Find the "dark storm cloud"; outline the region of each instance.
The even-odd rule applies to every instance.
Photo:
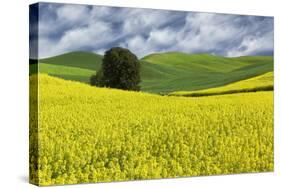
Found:
[[[39,58],[52,56],[71,51],[82,50],[96,52],[102,54],[108,49],[114,46],[120,46],[128,48],[140,57],[154,52],[173,51],[180,51],[188,53],[208,53],[226,56],[259,55],[273,55],[273,18],[269,17],[229,15],[225,14],[201,13],[160,10],[123,8],[96,6],[74,5],[69,5],[49,3],[40,3],[39,10],[40,14],[39,19]]]

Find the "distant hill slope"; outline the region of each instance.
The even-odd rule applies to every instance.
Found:
[[[50,64],[44,63],[40,63],[39,66],[39,71],[41,73],[45,73],[50,75],[53,76],[65,79],[66,80],[71,80],[78,81],[86,83],[89,83],[91,75],[95,74],[96,72],[95,70],[80,68],[71,66],[61,65]],[[32,72],[36,72],[36,67],[38,67],[38,65],[32,65],[32,69],[33,68]]]
[[[49,58],[44,59],[40,59],[39,62],[42,63],[57,65],[61,65],[80,68],[86,69],[95,70],[99,69],[102,61],[103,56],[101,56],[101,55],[89,52],[71,52],[69,53],[64,54],[57,56],[56,56]]]
[[[273,58],[261,56],[257,57],[229,58],[205,54],[188,54],[176,52],[166,52],[168,53],[152,54],[141,59],[143,67],[142,70],[143,77],[142,78],[142,89],[146,91],[155,92],[168,93],[172,91],[187,91],[198,90],[221,86],[241,80],[250,78],[273,70]]]
[[[265,56],[249,57],[229,58],[205,54],[188,54],[177,52],[168,52],[164,53],[152,54],[141,59],[141,77],[142,81],[141,86],[142,90],[148,92],[165,94],[176,91],[189,91],[205,89],[221,86],[241,80],[250,78],[268,72],[273,71],[273,58]],[[63,78],[69,80],[74,80],[89,83],[89,77],[101,68],[102,56],[94,53],[84,52],[72,52],[69,53],[49,58],[39,60],[39,72],[46,73],[50,75]],[[30,65],[30,72],[32,73],[36,72],[36,64]]]
[[[99,70],[101,65],[102,60],[102,56],[94,53],[86,52],[71,52],[69,53],[68,53],[53,57],[39,60],[39,64],[34,64],[30,65],[30,73],[32,74],[37,72],[37,68],[40,73],[46,73],[50,75],[62,78],[68,80],[73,80],[82,82],[89,83],[89,80],[90,76],[96,73],[96,70]]]
[[[181,91],[173,92],[168,95],[173,96],[181,96],[192,97],[203,96],[220,95],[224,94],[241,93],[249,92],[266,91],[272,91],[274,86],[273,72],[269,72],[252,78],[251,78],[236,82],[223,86],[203,90],[195,91]]]

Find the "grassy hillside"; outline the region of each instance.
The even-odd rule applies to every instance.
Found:
[[[30,72],[31,74],[39,72],[44,73],[61,78],[68,80],[74,80],[82,82],[89,83],[90,76],[96,73],[96,70],[99,70],[101,65],[102,58],[103,57],[97,54],[86,52],[72,52],[70,53],[64,54],[57,56],[49,58],[39,60],[39,64],[34,64],[30,65]]]
[[[142,89],[145,91],[160,93],[158,92],[167,93],[174,91],[184,90],[188,91],[205,89],[225,85],[237,81],[253,77],[273,70],[273,61],[272,57],[255,57],[233,58],[228,58],[210,55],[208,54],[187,54],[176,52],[167,52],[169,53],[153,54],[142,59],[144,67],[143,73],[144,75],[148,74],[146,69],[150,69],[148,72],[151,77],[143,77]],[[159,79],[156,77],[152,77],[153,74],[163,76]]]
[[[152,54],[141,59],[141,76],[142,80],[141,87],[142,91],[165,94],[176,91],[189,91],[206,89],[225,85],[230,83],[249,78],[271,71],[273,71],[273,61],[272,57],[261,56],[253,57],[228,58],[206,54],[188,54],[176,52],[168,52],[166,53]],[[102,56],[93,53],[81,52],[74,52],[50,58],[39,60],[39,72],[47,73],[53,76],[60,77],[69,80],[75,80],[88,83],[90,75],[99,69],[100,69]],[[37,65],[31,65],[31,73],[35,70]],[[66,71],[66,66],[70,68]]]
[[[249,62],[253,63],[258,62],[260,63],[265,62],[271,62],[273,61],[273,57],[271,56],[243,56],[239,57],[234,57],[229,59],[231,59],[241,61]]]
[[[152,54],[141,59],[143,60],[151,63],[164,65],[167,66],[171,66],[173,67],[186,69],[194,71],[215,72],[219,72],[224,73],[229,72],[246,65],[250,65],[250,63],[246,62],[238,61],[223,57],[211,55],[209,54],[189,54],[178,52],[165,52],[167,53]]]
[[[181,91],[173,92],[168,95],[173,96],[191,96],[189,97],[195,96],[193,97],[199,96],[203,96],[218,95],[225,94],[238,93],[247,92],[264,91],[273,90],[274,82],[273,76],[273,72],[268,72],[268,73],[248,79],[229,84],[221,87],[217,87],[203,90],[195,91],[189,91],[191,92],[185,91]]]
[[[51,64],[41,63],[38,65],[32,65],[32,69],[37,69],[35,68],[39,66],[39,72],[49,74],[49,75],[61,78],[68,80],[73,80],[86,83],[89,83],[90,79],[89,79],[91,75],[95,74],[96,72],[95,70],[82,68],[75,67],[73,66],[59,65]],[[34,72],[34,70],[30,70],[33,72]]]
[[[30,84],[34,84],[39,78],[39,98],[37,102],[37,89],[32,87],[30,93],[31,114],[30,141],[31,181],[43,185],[117,181],[185,176],[195,176],[249,172],[273,171],[273,92],[262,92],[194,98],[172,97],[162,96],[140,92],[130,92],[121,90],[92,87],[86,84],[61,79],[39,74],[39,77],[30,75]],[[39,160],[39,166],[31,165]],[[40,111],[31,111],[37,109],[38,101]],[[37,146],[39,138],[39,154]],[[40,125],[38,130],[37,117]]]
[[[86,52],[71,52],[69,53],[68,53],[53,57],[44,59],[40,59],[39,62],[42,63],[57,65],[61,65],[79,68],[95,70],[98,70],[100,67],[102,59],[102,56],[94,53]]]

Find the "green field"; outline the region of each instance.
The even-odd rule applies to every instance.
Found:
[[[234,82],[246,79],[263,74],[268,72],[273,71],[273,58],[269,56],[241,57],[237,58],[229,58],[205,54],[188,54],[177,52],[166,52],[168,53],[152,54],[141,59],[141,90],[146,92],[166,94],[178,91],[190,91],[206,89],[225,85]],[[93,53],[83,52],[73,52],[54,57],[39,60],[39,72],[62,78],[69,80],[74,80],[89,83],[90,75],[95,73],[101,67],[102,56]],[[36,65],[30,65],[30,72],[32,73],[36,72]]]
[[[202,90],[196,91],[179,91],[170,93],[169,96],[183,96],[190,97],[203,96],[220,95],[224,94],[243,93],[247,92],[268,91],[273,91],[274,87],[274,85],[273,72],[269,72],[259,76],[232,83],[224,86],[211,88],[209,89]]]
[[[89,82],[89,78],[94,74],[96,74],[96,71],[94,70],[82,68],[75,67],[62,65],[48,64],[44,63],[40,63],[39,65],[40,73],[44,73],[61,78],[68,80],[73,80],[87,83]],[[32,72],[36,72],[37,65],[32,65],[32,68],[36,70],[32,70]]]
[[[39,64],[34,64],[30,65],[30,74],[33,74],[38,72],[47,74],[68,80],[73,80],[82,82],[87,83],[89,83],[89,80],[90,76],[96,73],[96,71],[100,69],[102,58],[102,56],[93,53],[85,52],[72,52],[70,53],[69,53],[53,57],[39,60]]]
[[[57,78],[44,74],[30,76],[30,142],[30,181],[35,184],[40,185],[69,184],[93,182],[103,182],[187,176],[195,176],[249,172],[260,172],[273,171],[273,91],[254,92],[204,97],[189,97],[163,96],[142,92],[133,92],[107,88],[97,88],[84,83]],[[262,80],[271,79],[272,74],[261,77]],[[261,78],[255,78],[255,82]]]

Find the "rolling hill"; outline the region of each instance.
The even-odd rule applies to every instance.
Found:
[[[228,58],[206,54],[187,54],[176,52],[167,52],[169,53],[153,54],[142,58],[142,65],[154,68],[155,72],[161,71],[161,73],[165,73],[165,77],[158,79],[152,79],[145,76],[142,77],[142,87],[143,91],[168,93],[171,91],[189,91],[198,90],[221,86],[234,82],[256,76],[273,70],[273,61],[272,57],[258,57],[255,59],[262,59],[256,62],[232,58]]]
[[[39,60],[39,64],[34,64],[34,63],[30,65],[30,74],[36,73],[38,68],[38,72],[47,74],[68,80],[74,80],[82,82],[89,83],[89,80],[90,76],[96,73],[96,70],[99,70],[101,65],[102,58],[103,57],[99,55],[94,53],[86,52],[72,52],[68,53],[53,57]]]
[[[225,94],[242,93],[246,92],[267,91],[272,91],[274,87],[273,74],[273,72],[269,72],[252,78],[251,78],[240,81],[223,86],[203,90],[195,91],[179,91],[170,93],[169,96],[179,96],[194,97],[203,96],[220,95]]]
[[[49,58],[44,59],[40,59],[39,62],[42,63],[57,65],[61,65],[73,67],[86,69],[95,70],[99,69],[100,67],[103,56],[94,53],[88,52],[81,52],[77,51],[79,52],[72,52]]]
[[[158,53],[149,55],[140,59],[141,63],[141,79],[142,77],[141,87],[142,91],[156,93],[167,94],[176,91],[190,91],[199,90],[222,86],[234,82],[246,79],[263,74],[267,72],[273,71],[273,58],[268,56],[243,57],[235,58],[229,58],[211,55],[209,54],[188,54],[177,52],[167,52],[165,53]],[[39,72],[62,78],[69,80],[74,80],[89,83],[89,77],[101,68],[102,56],[93,53],[85,52],[72,52],[69,53],[49,58],[40,60],[38,65],[34,64],[30,65],[30,70],[31,74],[37,71],[36,69],[39,64],[39,66]]]

